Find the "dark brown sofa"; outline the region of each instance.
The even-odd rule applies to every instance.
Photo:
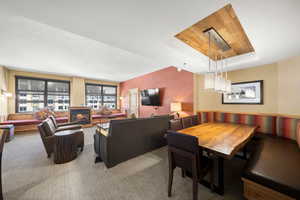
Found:
[[[169,127],[169,116],[157,116],[150,118],[129,119],[119,120],[111,120],[110,123],[107,136],[101,134],[98,128],[94,136],[94,143],[95,153],[104,161],[105,165],[109,168],[114,166],[122,162],[145,153],[161,147],[167,144],[164,136],[167,131]]]

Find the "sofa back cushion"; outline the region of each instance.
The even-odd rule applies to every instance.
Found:
[[[47,119],[43,121],[44,129],[46,136],[50,136],[54,135],[54,134],[56,130],[56,129],[51,119],[47,118]]]
[[[282,137],[291,139],[296,140],[297,138],[297,126],[299,121],[300,123],[300,119],[286,117],[282,117],[280,116],[278,117],[277,118],[276,125],[277,125],[276,129],[277,136],[281,136]]]
[[[49,120],[50,118],[55,128],[58,128],[58,126],[55,118],[52,114],[50,117],[49,115]]]

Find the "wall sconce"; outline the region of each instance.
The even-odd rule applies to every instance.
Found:
[[[123,100],[123,97],[121,96],[118,98],[121,100]]]
[[[10,93],[2,89],[1,91],[1,95],[8,97],[12,97],[12,93]]]
[[[179,119],[180,115],[179,112],[183,111],[182,110],[182,103],[180,102],[172,102],[170,105],[171,109],[170,107],[171,112],[176,112],[176,114],[178,117]]]

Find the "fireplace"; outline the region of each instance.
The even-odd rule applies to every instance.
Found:
[[[69,110],[69,121],[72,122],[76,122],[80,124],[90,124],[91,122],[91,109],[87,107],[70,107]]]

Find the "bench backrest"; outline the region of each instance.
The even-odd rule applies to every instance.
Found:
[[[257,125],[258,127],[257,132],[261,133],[270,134],[296,140],[297,136],[297,125],[300,121],[300,119],[289,116],[279,115],[267,114],[235,113],[231,112],[209,111],[202,111],[197,113],[201,123],[214,122],[234,123],[252,125]]]

